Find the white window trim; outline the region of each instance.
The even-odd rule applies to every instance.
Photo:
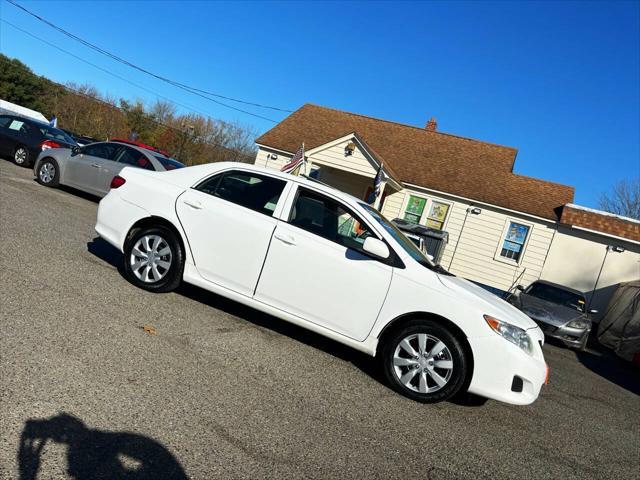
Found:
[[[494,260],[503,263],[514,266],[518,266],[523,262],[527,247],[533,232],[534,224],[522,220],[518,218],[507,217],[505,221],[498,245],[494,255]],[[526,226],[529,228],[524,244],[522,246],[522,250],[518,261],[501,256],[502,248],[511,222]]]
[[[409,201],[411,196],[425,199],[426,201],[425,207],[419,220],[419,224],[426,227],[426,221],[433,202],[444,204],[448,206],[447,214],[443,223],[441,231],[447,231],[446,229],[450,218],[453,207],[453,202],[448,201],[435,197],[425,195],[410,191],[407,191],[401,207],[399,218],[404,219]]]

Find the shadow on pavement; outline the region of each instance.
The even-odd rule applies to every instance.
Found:
[[[577,359],[588,369],[609,381],[637,395],[640,395],[640,368],[624,360],[619,358],[613,353],[598,345],[590,349],[590,351],[576,352]]]
[[[370,356],[309,330],[277,318],[198,287],[183,282],[176,292],[188,298],[237,317],[254,325],[275,333],[292,338],[305,344],[352,364],[368,376],[390,389],[387,384],[378,362]],[[124,277],[122,265],[122,253],[100,237],[96,237],[86,245],[89,252],[118,269],[119,273]],[[484,405],[488,399],[471,394],[464,393],[452,398],[451,402],[459,406],[470,407],[478,407]]]
[[[184,480],[188,478],[178,461],[162,444],[147,437],[129,432],[113,432],[90,429],[76,417],[64,413],[48,419],[36,420],[30,419],[25,424],[21,437],[18,455],[20,480],[34,480],[38,478],[38,472],[40,468],[42,451],[47,441],[65,444],[67,448],[67,473],[75,480],[125,479],[130,480],[150,480],[155,479]],[[48,478],[45,471],[42,478]]]
[[[96,237],[91,241],[87,243],[87,248],[88,252],[109,264],[115,268],[124,276],[122,257],[122,253],[117,249],[100,237]]]

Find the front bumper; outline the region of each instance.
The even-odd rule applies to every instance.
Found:
[[[533,403],[539,395],[542,386],[548,379],[548,368],[543,355],[541,345],[545,339],[540,329],[532,329],[527,331],[533,341],[533,355],[530,355],[498,335],[468,339],[472,349],[474,358],[474,372],[469,388],[469,392],[482,396],[512,404],[525,405]]]
[[[556,339],[561,341],[566,345],[572,347],[579,347],[585,344],[590,334],[591,326],[582,329],[565,326],[567,325],[557,326],[553,325],[534,319],[546,337]]]

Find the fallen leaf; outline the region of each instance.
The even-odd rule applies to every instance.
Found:
[[[150,335],[154,335],[157,333],[156,328],[150,325],[145,325],[141,328],[143,328],[144,332],[150,334]]]

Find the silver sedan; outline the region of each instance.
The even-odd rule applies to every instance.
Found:
[[[34,174],[40,184],[51,187],[66,185],[100,197],[104,196],[109,192],[112,180],[125,167],[130,166],[155,171],[165,171],[183,167],[182,163],[168,157],[158,150],[139,144],[119,141],[93,143],[82,147],[75,147],[71,149],[49,149],[42,151],[34,165]]]

